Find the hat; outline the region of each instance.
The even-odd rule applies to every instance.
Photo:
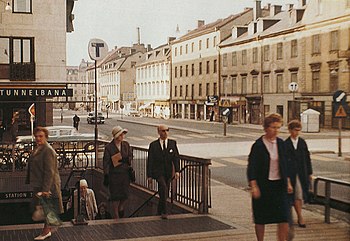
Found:
[[[118,138],[122,133],[126,133],[129,131],[126,129],[124,129],[120,126],[115,126],[112,130],[112,135],[114,139]]]
[[[81,179],[80,182],[80,187],[88,187],[88,184],[86,180],[85,179]]]

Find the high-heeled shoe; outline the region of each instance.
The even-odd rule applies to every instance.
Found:
[[[306,228],[306,224],[301,224],[298,220],[298,226],[301,228]]]

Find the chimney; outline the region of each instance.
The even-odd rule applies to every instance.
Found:
[[[262,12],[261,9],[261,0],[255,0],[256,4],[255,4],[254,19],[255,20],[256,20],[260,17],[262,16],[261,13]]]
[[[137,44],[140,45],[140,29],[141,28],[137,27]]]
[[[205,25],[205,21],[203,20],[198,20],[197,23],[198,26],[197,27],[199,28]]]
[[[116,44],[114,47],[115,50],[118,48]]]
[[[306,5],[306,0],[299,0],[300,4],[300,7],[302,7]]]
[[[151,45],[152,44],[147,44],[147,52],[152,50]]]
[[[177,38],[175,37],[168,37],[167,42],[169,44]]]
[[[289,11],[293,9],[293,4],[286,4],[286,11]]]
[[[272,17],[281,12],[282,6],[280,5],[272,5],[272,7],[270,9],[270,16]]]

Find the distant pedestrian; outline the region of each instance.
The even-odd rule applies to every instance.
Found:
[[[167,209],[166,204],[169,193],[170,183],[174,172],[176,180],[180,176],[179,171],[180,170],[179,163],[179,154],[177,146],[176,141],[171,139],[168,139],[169,127],[165,125],[159,125],[157,131],[158,129],[159,138],[151,143],[150,143],[148,151],[147,170],[148,183],[151,183],[152,179],[156,180],[158,184],[159,200],[157,213],[161,216],[162,219],[167,219]]]
[[[124,207],[128,198],[129,194],[130,183],[129,168],[131,166],[132,158],[132,150],[128,142],[124,141],[124,137],[128,130],[123,128],[119,126],[117,126],[112,129],[113,140],[105,146],[103,158],[104,179],[103,184],[109,187],[110,195],[110,200],[113,202],[114,216],[115,219],[124,218]]]
[[[289,170],[291,174],[290,178],[293,188],[294,193],[292,199],[297,216],[298,227],[305,228],[306,226],[302,213],[302,209],[303,199],[306,204],[309,200],[309,189],[312,178],[312,168],[310,154],[306,143],[304,139],[299,136],[302,126],[299,120],[293,120],[288,123],[288,128],[290,135],[285,141],[287,152],[288,157],[290,161]]]
[[[73,118],[73,127],[74,127],[78,130],[80,119],[77,115],[76,113]]]
[[[256,236],[258,241],[264,240],[265,224],[278,223],[277,237],[279,241],[286,241],[288,234],[288,226],[290,206],[288,200],[287,193],[292,193],[292,188],[287,171],[287,160],[285,146],[283,140],[277,137],[280,128],[282,124],[282,117],[278,114],[271,114],[264,119],[263,125],[265,134],[255,141],[251,149],[248,160],[248,166],[247,173],[250,189],[251,187],[253,215],[254,219]]]

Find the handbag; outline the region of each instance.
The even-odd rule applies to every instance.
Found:
[[[136,177],[135,170],[130,166],[128,170],[129,178],[130,178],[130,182],[134,183],[136,181]]]
[[[51,225],[52,226],[59,226],[63,223],[62,222],[59,217],[55,210],[54,205],[51,198],[45,198],[41,196],[39,197],[39,201],[42,207],[44,214],[44,220],[46,220],[47,224]]]
[[[32,220],[35,221],[42,221],[46,219],[44,212],[43,207],[42,205],[37,205],[35,208],[35,210],[32,215]]]

